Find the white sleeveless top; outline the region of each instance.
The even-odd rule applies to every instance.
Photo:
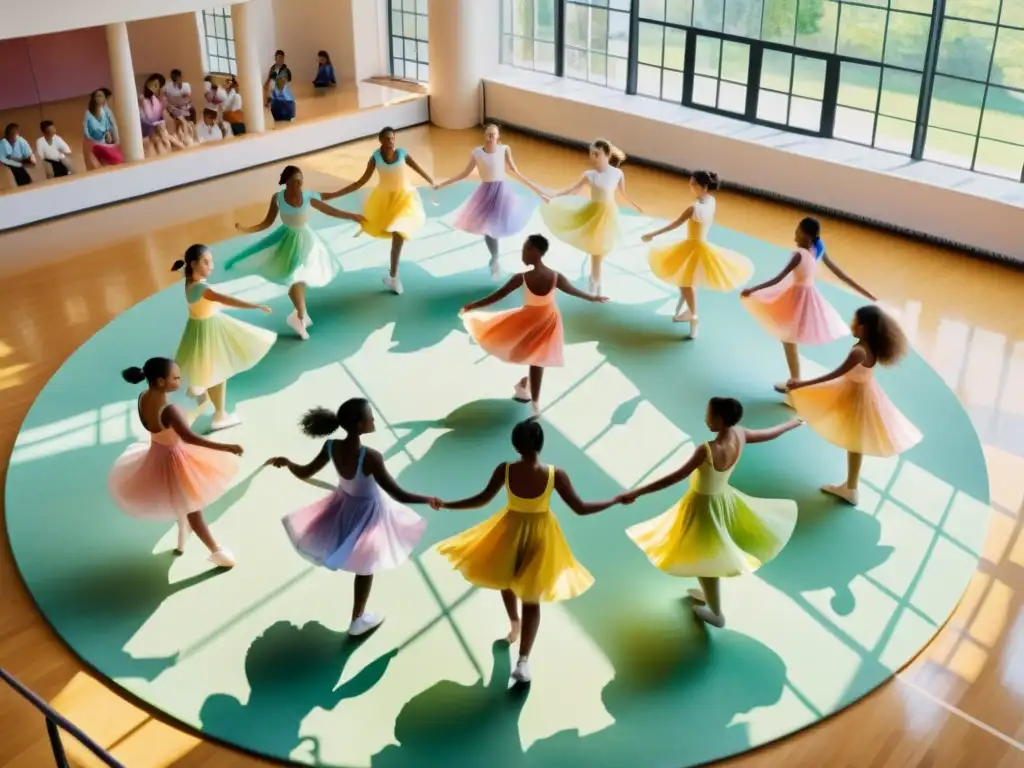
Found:
[[[688,238],[705,241],[713,223],[716,209],[716,199],[709,195],[695,201],[692,205],[693,211],[691,218],[688,224]]]
[[[623,177],[622,171],[610,165],[600,172],[592,169],[587,171],[583,174],[591,186],[591,200],[597,202],[614,202],[616,189]]]
[[[472,156],[475,162],[480,177],[483,182],[491,182],[502,181],[506,179],[506,161],[507,145],[499,144],[493,153],[488,153],[482,146],[475,148],[472,152]]]

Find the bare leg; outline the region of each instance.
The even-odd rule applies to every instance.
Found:
[[[524,602],[522,606],[522,631],[519,644],[519,658],[511,677],[519,683],[529,683],[531,679],[531,673],[529,665],[529,657],[539,629],[540,619],[540,606],[535,603],[528,603]]]
[[[694,615],[703,622],[720,628],[725,626],[725,618],[721,610],[719,579],[702,577],[698,579],[704,599],[704,604],[695,604],[692,608]]]
[[[696,290],[691,286],[680,286],[681,299],[680,310],[673,318],[673,322],[689,323],[689,338],[696,338],[698,334],[698,326],[699,320],[697,308]]]
[[[502,590],[501,595],[504,606],[510,622],[510,630],[506,639],[511,644],[516,642],[520,638],[521,624],[518,606],[518,599],[511,590]]]
[[[371,591],[373,580],[373,575],[356,575],[354,579],[353,592],[353,605],[351,617],[351,622],[359,618],[365,613]]]
[[[226,393],[227,383],[226,381],[209,388],[208,393],[211,401],[213,402],[215,409],[212,419],[211,427],[214,431],[226,429],[237,425],[241,423],[241,419],[236,415],[228,414],[226,407]]]
[[[591,264],[591,271],[589,283],[590,293],[598,293],[601,288],[602,269],[603,255],[590,254]]]
[[[775,390],[779,392],[783,392],[787,391],[789,383],[800,379],[800,363],[798,346],[793,343],[783,342],[783,346],[789,372],[789,378],[787,382],[781,383],[774,385]]]
[[[490,260],[489,265],[492,277],[496,278],[500,276],[499,247],[499,241],[491,236],[485,236],[485,243],[490,255]]]
[[[389,274],[383,281],[386,287],[392,292],[397,295],[401,295],[403,288],[399,275],[399,268],[402,250],[405,240],[399,233],[392,233],[392,237]]]
[[[538,366],[530,366],[528,374],[532,408],[534,416],[540,416],[540,398],[544,369]]]
[[[305,340],[309,338],[307,329],[312,323],[308,315],[306,303],[306,283],[294,283],[289,288],[288,295],[293,304],[295,310],[286,320],[287,324],[301,339]]]
[[[852,505],[856,505],[859,500],[859,479],[864,454],[848,452],[847,457],[848,471],[845,485],[824,485],[821,490],[837,497]]]
[[[220,546],[213,537],[206,523],[201,510],[188,514],[188,522],[192,530],[211,553],[210,561],[220,567],[231,568],[235,563],[234,558],[226,548]]]

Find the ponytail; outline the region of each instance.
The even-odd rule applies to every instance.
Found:
[[[184,269],[186,280],[191,282],[193,278],[193,270],[194,264],[202,258],[209,250],[207,246],[202,244],[192,244],[186,251],[182,259],[177,260],[172,264],[171,271],[179,271]]]
[[[317,438],[325,438],[335,433],[338,429],[342,429],[352,437],[368,415],[369,409],[369,402],[363,398],[351,398],[343,403],[336,412],[320,407],[311,409],[304,414],[300,421],[300,429],[307,436]]]
[[[168,378],[174,365],[174,361],[168,358],[155,357],[147,360],[142,367],[130,367],[122,371],[122,378],[128,383],[137,385],[145,381],[150,386],[155,386],[159,380]]]
[[[692,178],[699,186],[714,192],[720,188],[720,180],[718,174],[714,172],[703,170],[699,170],[693,174]]]
[[[605,139],[598,139],[592,145],[593,148],[597,149],[609,158],[609,163],[612,167],[619,168],[624,164],[627,158],[626,153]]]

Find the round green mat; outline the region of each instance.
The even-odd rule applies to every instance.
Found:
[[[379,431],[368,441],[386,454],[392,473],[410,490],[452,498],[478,491],[497,462],[510,458],[509,430],[528,410],[508,398],[521,371],[486,357],[465,337],[456,310],[491,290],[483,244],[442,221],[472,188],[463,184],[438,196],[425,231],[406,249],[403,297],[384,294],[380,282],[388,244],[353,237],[351,226],[321,217],[315,224],[346,256],[346,270],[331,287],[311,293],[312,339],[304,344],[284,335],[261,366],[232,380],[228,394],[245,423],[222,437],[245,445],[244,468],[230,493],[206,512],[218,536],[240,559],[232,572],[213,573],[195,539],[183,558],[173,558],[174,531],[120,515],[106,494],[107,469],[140,429],[133,409],[137,391],[120,381],[120,369],[175,350],[186,312],[180,286],[160,293],[120,316],[77,351],[45,387],[26,419],[11,460],[6,489],[7,524],[14,557],[38,608],[77,655],[120,687],[205,736],[275,758],[332,766],[569,766],[650,768],[701,764],[747,750],[812,724],[867,694],[917,654],[952,612],[976,567],[988,523],[988,482],[982,450],[967,416],[941,378],[916,355],[878,378],[896,404],[926,435],[919,447],[894,460],[867,460],[860,508],[842,507],[817,489],[844,476],[845,455],[805,429],[746,451],[733,483],[749,495],[797,499],[800,521],[788,548],[756,575],[723,584],[729,629],[708,631],[694,621],[683,598],[691,583],[654,570],[623,530],[672,506],[682,487],[585,519],[556,507],[569,542],[597,584],[578,600],[545,608],[528,691],[507,691],[511,655],[499,596],[472,589],[433,552],[435,543],[494,512],[422,511],[430,525],[413,561],[376,579],[371,606],[389,617],[379,631],[360,644],[346,640],[352,579],[311,567],[292,550],[279,521],[285,513],[322,495],[333,476],[308,485],[260,464],[275,453],[305,461],[320,448],[295,428],[302,410],[365,394],[377,407]],[[741,398],[749,427],[764,427],[792,416],[770,386],[786,374],[781,346],[763,334],[732,295],[701,294],[702,338],[690,343],[669,319],[676,297],[648,275],[643,245],[619,250],[606,264],[607,306],[560,298],[567,331],[566,365],[545,378],[546,459],[566,469],[585,498],[602,498],[678,466],[706,434],[704,404],[714,394]],[[246,313],[245,319],[281,331],[289,308],[279,289],[246,278],[224,284],[237,295],[271,302],[276,314]],[[761,280],[782,266],[788,250],[718,228],[713,239],[753,257]],[[804,349],[808,375],[840,361],[848,345]],[[550,261],[573,278],[580,277],[585,258],[555,244]],[[858,305],[855,296],[823,288],[845,315]],[[631,244],[653,223],[644,217],[627,218]],[[506,266],[518,264],[519,240],[502,243]],[[217,246],[220,261],[248,237]]]

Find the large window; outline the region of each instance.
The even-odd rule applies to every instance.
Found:
[[[1024,181],[1024,0],[502,0],[502,62],[538,70],[797,132],[833,138]]]
[[[201,19],[203,30],[203,38],[207,73],[237,75],[237,65],[234,36],[230,11],[229,7],[220,7],[212,9],[201,11]]]
[[[429,82],[428,33],[428,0],[390,0],[390,48],[391,72],[394,77],[423,82]]]

